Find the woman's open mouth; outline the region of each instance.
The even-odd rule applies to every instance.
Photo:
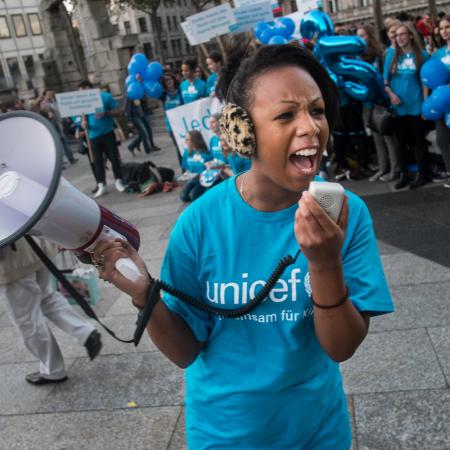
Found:
[[[306,148],[298,151],[294,153],[290,156],[290,160],[297,170],[299,172],[303,175],[308,176],[315,173],[316,169],[316,165],[318,149],[313,147],[314,148]]]

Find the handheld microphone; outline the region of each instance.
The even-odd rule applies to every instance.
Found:
[[[339,183],[325,182],[320,182],[312,181],[309,187],[309,191],[311,194],[324,210],[331,218],[335,222],[337,222],[339,218],[344,198],[344,188]]]

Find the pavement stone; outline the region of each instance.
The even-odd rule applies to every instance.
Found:
[[[450,387],[450,326],[443,327],[429,328],[428,331],[431,340],[439,361],[439,362],[447,381],[447,387]]]

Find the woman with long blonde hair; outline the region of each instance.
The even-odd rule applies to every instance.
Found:
[[[427,94],[426,88],[422,84],[419,76],[421,67],[429,56],[422,48],[420,40],[414,27],[411,22],[403,22],[396,30],[395,34],[396,44],[395,50],[387,53],[384,65],[384,76],[385,90],[388,95],[397,115],[397,132],[399,156],[399,163],[401,175],[394,188],[399,189],[405,187],[409,184],[412,190],[425,184],[429,178],[428,150],[421,115],[421,109],[423,101]],[[414,149],[414,153],[418,168],[417,175],[410,185],[407,168],[408,154],[408,145]]]

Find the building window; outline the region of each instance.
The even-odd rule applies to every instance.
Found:
[[[147,57],[149,59],[153,59],[154,55],[153,56],[153,51],[152,44],[149,42],[145,42],[147,43],[143,43],[143,47],[144,53]]]
[[[167,16],[167,23],[168,31],[172,31],[172,24],[170,19],[172,18],[169,16]]]
[[[159,31],[164,31],[163,28],[163,22],[161,17],[159,16],[157,16],[157,20]]]
[[[18,59],[17,57],[10,57],[12,58],[7,58],[6,60],[9,70],[11,78],[16,82],[20,79],[20,70],[19,66]]]
[[[40,19],[38,14],[36,13],[30,13],[29,15],[28,13],[28,18],[30,26],[31,31],[33,35],[38,35],[42,34],[42,31]]]
[[[7,16],[0,16],[0,38],[4,39],[5,38],[10,38],[11,36],[10,30],[8,24],[6,17]]]
[[[161,44],[162,50],[163,52],[167,52],[168,51],[168,47],[167,40],[165,39],[161,39]]]
[[[25,23],[22,14],[17,14],[19,15],[13,15],[11,16],[15,32],[16,37],[22,37],[27,36],[27,32],[25,27]]]
[[[25,68],[29,78],[33,78],[35,74],[35,69],[34,60],[32,55],[27,55],[22,57],[25,65]]]
[[[173,39],[172,42],[172,48],[175,56],[179,56],[182,55],[181,43],[181,39]]]
[[[131,25],[130,21],[125,21],[123,22],[124,30],[125,34],[131,34]]]
[[[139,28],[141,33],[145,33],[148,32],[148,28],[147,21],[145,17],[140,17],[139,19],[138,17],[138,22]]]

